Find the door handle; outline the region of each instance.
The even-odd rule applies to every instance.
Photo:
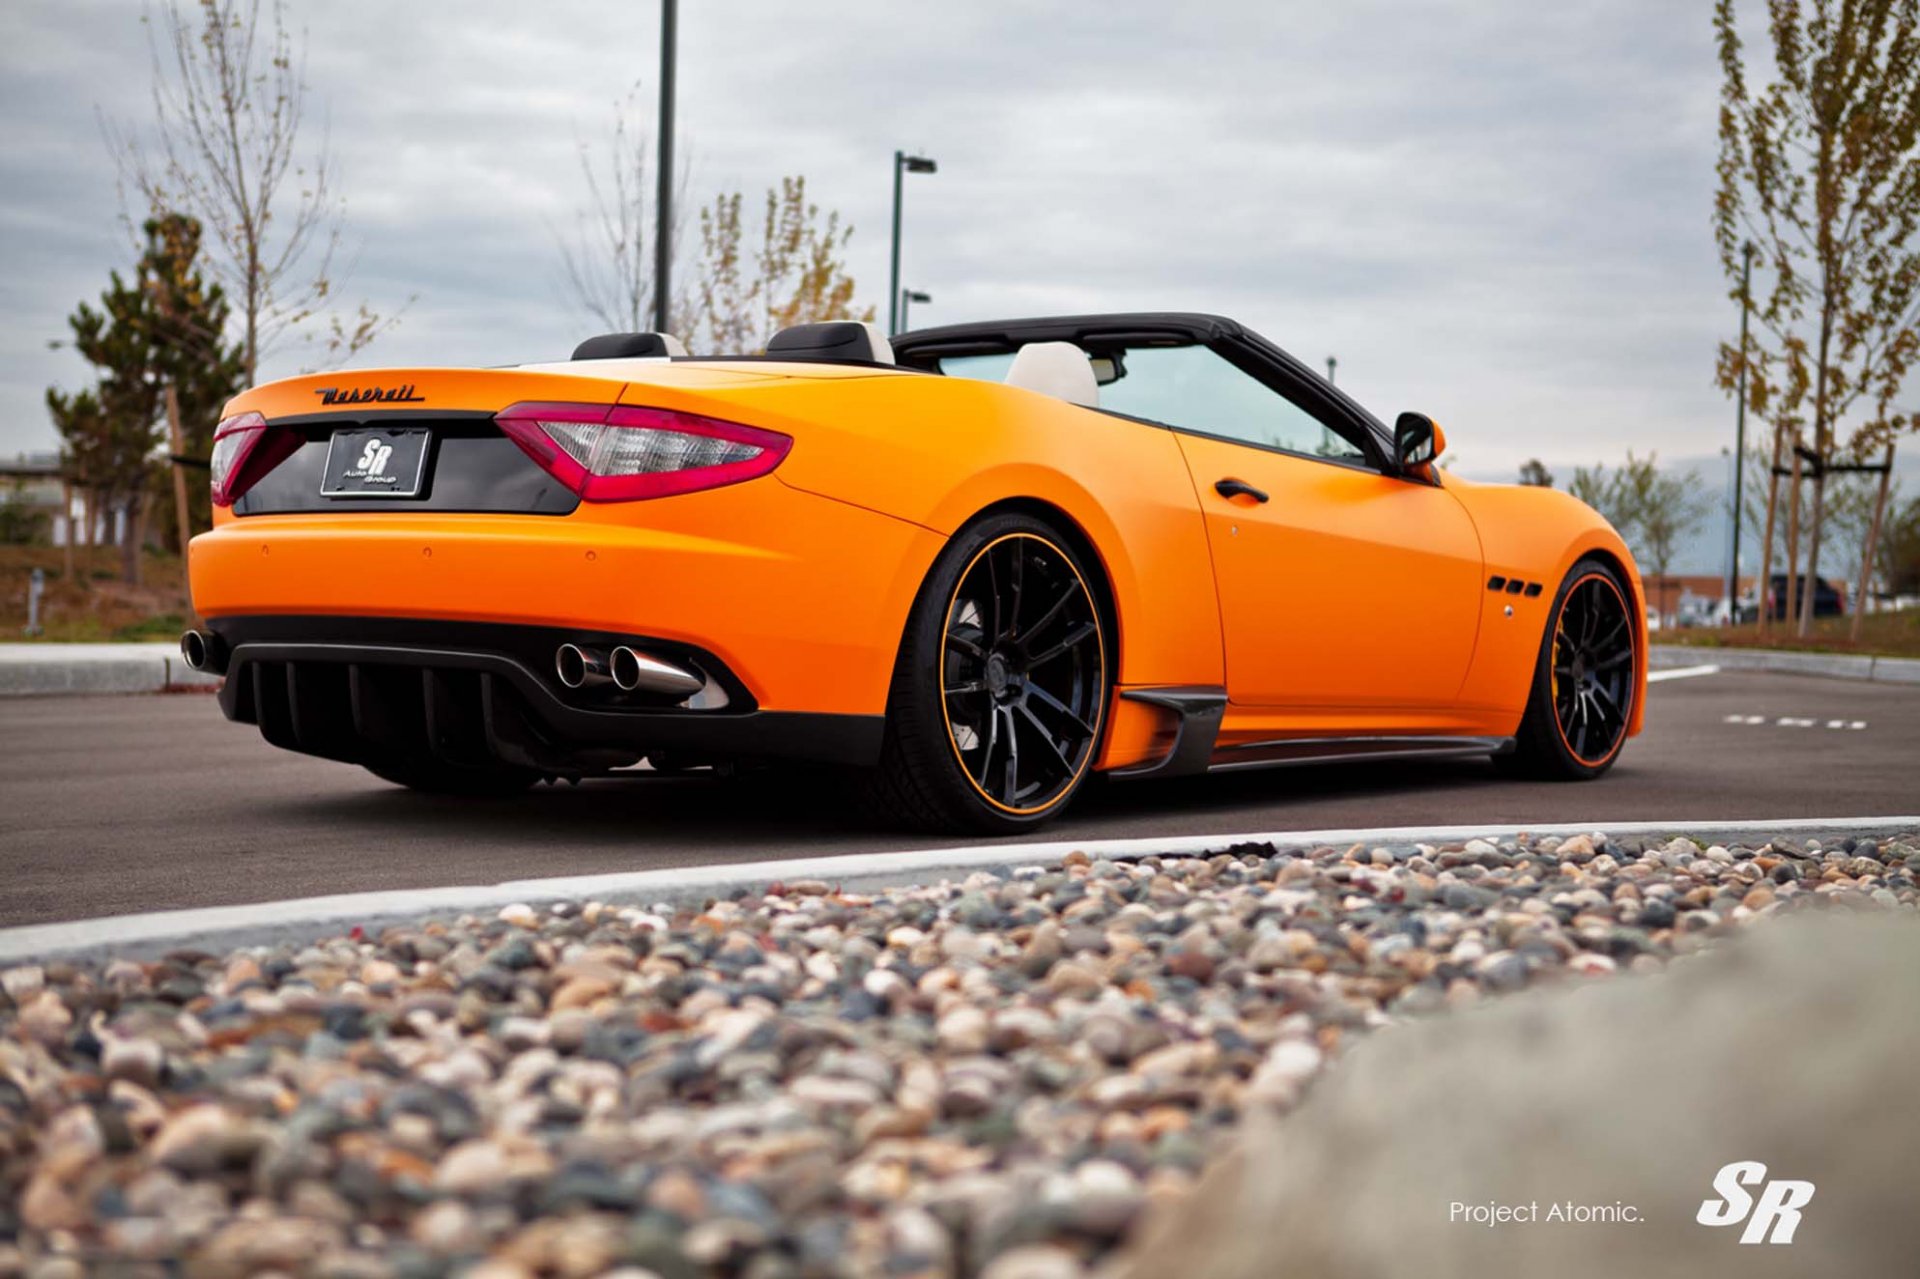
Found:
[[[1269,499],[1267,493],[1239,479],[1228,478],[1217,481],[1214,486],[1217,493],[1226,498],[1231,498],[1243,496],[1251,498],[1258,503],[1266,503]]]

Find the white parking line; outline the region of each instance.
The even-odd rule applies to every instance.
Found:
[[[1651,671],[1647,676],[1647,682],[1650,683],[1708,675],[1718,673],[1721,667],[1711,664]]]
[[[974,871],[1052,864],[1072,851],[1118,860],[1216,853],[1244,843],[1279,847],[1426,842],[1552,834],[1755,836],[1920,830],[1920,815],[1806,819],[1594,821],[1333,829],[1042,841],[850,854],[509,881],[495,884],[388,890],[226,906],[207,907],[0,928],[0,966],[58,955],[113,954],[136,948],[158,951],[190,945],[205,949],[300,942],[359,925],[370,936],[388,923],[431,916],[496,911],[513,902],[592,901],[649,903],[699,900],[801,879],[822,879],[853,891],[963,877]]]
[[[1783,716],[1772,721],[1776,726],[1794,728],[1811,728],[1822,724],[1818,718]],[[1859,731],[1868,728],[1868,721],[1862,720],[1828,719],[1823,726],[1830,730]],[[1768,717],[1761,715],[1749,715],[1733,713],[1723,717],[1724,723],[1750,726],[1768,724]]]

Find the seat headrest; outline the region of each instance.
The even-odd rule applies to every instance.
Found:
[[[887,364],[895,363],[890,344],[877,325],[851,320],[796,325],[777,332],[765,348],[767,355],[788,359],[832,362],[853,361]]]
[[[688,355],[687,350],[681,342],[671,334],[651,332],[602,334],[588,339],[576,347],[571,357],[574,361],[633,358],[660,358]]]
[[[1053,396],[1084,407],[1097,408],[1099,403],[1098,384],[1087,354],[1075,344],[1062,341],[1032,342],[1020,347],[1004,379],[1006,384]]]

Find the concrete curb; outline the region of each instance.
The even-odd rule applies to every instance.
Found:
[[[0,644],[0,697],[60,694],[124,694],[218,687],[219,677],[188,668],[174,643],[157,642],[88,644],[28,643]]]
[[[834,856],[502,882],[497,884],[359,893],[239,905],[147,913],[0,929],[0,966],[53,957],[157,954],[176,949],[218,950],[302,942],[359,926],[371,934],[392,924],[429,917],[496,911],[507,904],[597,900],[611,903],[674,904],[805,879],[824,880],[855,892],[952,878],[983,870],[1005,870],[1054,863],[1076,849],[1098,859],[1137,860],[1153,855],[1214,853],[1247,843],[1290,848],[1326,845],[1410,843],[1601,832],[1619,836],[1682,834],[1723,839],[1782,835],[1887,834],[1920,832],[1920,816],[1804,820],[1590,822],[1286,831],[1161,838],[1071,840]]]
[[[1651,646],[1649,665],[1651,670],[1696,665],[1707,661],[1724,669],[1758,670],[1880,682],[1920,685],[1920,660],[1871,656],[1688,645],[1656,644]]]

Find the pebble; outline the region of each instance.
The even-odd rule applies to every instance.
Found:
[[[0,1183],[10,1187],[0,1276],[74,1273],[309,1274],[348,1279],[435,1275],[530,1276],[870,1275],[1082,1279],[1127,1244],[1149,1206],[1184,1197],[1245,1114],[1294,1107],[1357,1036],[1546,982],[1631,978],[1766,916],[1822,908],[1915,911],[1920,837],[1732,844],[1614,841],[1599,832],[1562,838],[1273,849],[1124,861],[1069,853],[1060,864],[859,895],[807,880],[688,906],[534,905],[223,954],[12,966],[0,975]]]
[[[151,1039],[110,1037],[101,1047],[101,1068],[107,1078],[127,1081],[150,1089],[158,1082],[165,1063],[165,1054],[160,1045]]]
[[[978,1054],[986,1049],[991,1026],[987,1013],[976,1006],[968,1004],[956,1007],[941,1017],[936,1026],[936,1034],[940,1047],[947,1052],[956,1055]]]
[[[1074,1253],[1055,1245],[1040,1244],[1016,1247],[994,1258],[981,1273],[982,1279],[1079,1279],[1087,1272]]]

